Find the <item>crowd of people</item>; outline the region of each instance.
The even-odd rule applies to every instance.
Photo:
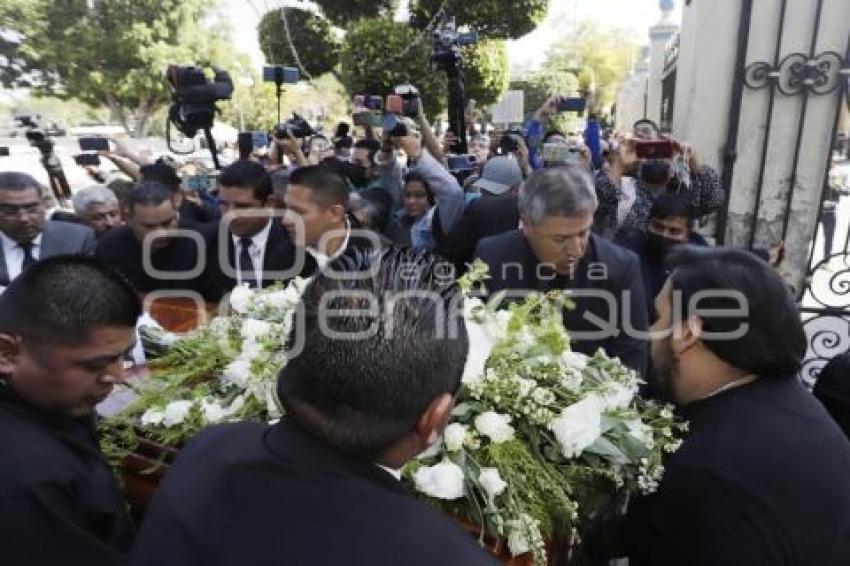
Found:
[[[486,290],[491,296],[569,290],[576,307],[563,314],[576,351],[591,354],[600,348],[648,380],[644,395],[677,403],[692,426],[683,448],[673,455],[659,492],[630,506],[630,528],[610,557],[628,555],[634,564],[781,564],[837,566],[850,561],[850,442],[831,416],[796,378],[807,345],[793,296],[774,269],[782,260],[782,245],[766,250],[713,249],[695,227],[721,208],[726,197],[718,176],[686,143],[663,136],[654,123],[643,119],[627,132],[602,131],[593,119],[582,137],[550,127],[557,97],[544,103],[523,131],[469,131],[469,167],[457,167],[454,134],[439,140],[421,108],[403,136],[339,126],[334,137],[272,137],[267,153],[246,152],[213,176],[210,191],[187,187],[187,178],[211,173],[167,157],[147,161],[120,142],[104,153],[126,176],[76,191],[72,211],[52,207],[42,188],[27,172],[0,172],[0,286],[0,451],[8,456],[0,470],[0,539],[10,563],[141,564],[487,564],[493,560],[451,521],[404,494],[397,480],[400,467],[437,440],[451,413],[469,345],[465,334],[446,338],[432,301],[409,295],[376,324],[386,329],[354,345],[323,334],[314,308],[306,308],[306,348],[280,373],[278,395],[287,415],[276,425],[240,424],[212,428],[187,446],[173,466],[136,537],[115,479],[97,445],[94,409],[121,379],[123,361],[133,346],[143,295],[160,291],[219,303],[237,286],[264,287],[299,276],[313,277],[302,301],[316,307],[325,291],[371,292],[382,302],[395,291],[435,292],[449,303],[458,291],[453,281],[478,260],[489,268]],[[344,312],[349,330],[375,322],[343,300],[330,306]],[[644,142],[665,142],[672,151],[659,157],[641,157]],[[691,298],[711,291],[725,292],[701,305]],[[733,340],[719,336],[743,324],[748,330]],[[743,296],[747,314],[729,316]],[[340,277],[339,271],[366,274],[353,279]]]

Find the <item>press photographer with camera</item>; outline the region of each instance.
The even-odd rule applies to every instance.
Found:
[[[725,196],[719,177],[714,169],[700,162],[690,146],[672,138],[649,138],[656,131],[643,120],[635,124],[633,135],[619,138],[609,171],[597,170],[595,182],[599,205],[595,218],[595,230],[606,237],[613,238],[623,230],[645,231],[652,205],[659,195],[666,192],[683,193],[687,195],[696,219],[702,218],[716,211],[722,206]]]
[[[283,158],[287,157],[290,167],[301,167],[310,164],[302,146],[305,139],[312,136],[316,133],[306,120],[294,112],[292,118],[275,126],[272,130],[269,152],[269,157],[272,167],[279,167],[285,165]]]

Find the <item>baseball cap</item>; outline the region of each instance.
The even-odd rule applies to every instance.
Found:
[[[517,161],[513,156],[507,155],[503,156],[497,156],[490,159],[484,164],[480,178],[475,182],[473,186],[494,195],[500,195],[506,192],[513,187],[523,183],[523,178],[522,171]]]

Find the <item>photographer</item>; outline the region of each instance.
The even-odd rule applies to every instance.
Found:
[[[596,174],[595,182],[599,205],[596,215],[595,231],[611,239],[621,230],[626,229],[645,230],[652,204],[661,193],[670,191],[671,186],[675,187],[675,192],[687,193],[695,218],[702,218],[716,211],[722,206],[724,195],[717,173],[709,166],[701,164],[690,147],[675,140],[668,139],[673,148],[673,156],[663,159],[638,159],[637,145],[644,142],[645,135],[641,130],[644,124],[636,124],[636,131],[644,138],[632,137],[623,137],[618,142],[609,171],[599,170]]]

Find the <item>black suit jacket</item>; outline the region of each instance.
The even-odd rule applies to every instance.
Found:
[[[284,564],[288,566],[339,565],[390,566],[471,566],[496,563],[452,520],[412,497],[395,478],[372,463],[345,456],[286,417],[274,426],[252,423],[217,426],[202,433],[184,449],[164,481],[148,513],[130,559],[130,565],[218,566]]]
[[[683,416],[688,419],[690,430],[681,448],[670,457],[658,491],[646,499],[632,501],[627,532],[631,540],[630,564],[660,566],[846,566],[850,561],[850,444],[817,400],[792,376],[762,379],[686,406]]]
[[[538,273],[538,261],[519,229],[480,241],[474,254],[490,267],[490,279],[486,281],[487,291],[492,294],[503,290],[544,292],[554,289],[568,289],[580,294],[574,299],[577,308],[564,313],[564,323],[573,338],[575,350],[590,355],[601,347],[610,357],[618,357],[626,365],[644,375],[648,364],[648,344],[645,340],[629,336],[628,328],[645,332],[648,326],[646,303],[638,258],[632,253],[594,235],[590,236],[587,252],[577,267],[575,278],[557,277],[547,279],[546,273]]]
[[[476,247],[482,239],[514,230],[519,226],[519,214],[516,196],[508,194],[497,196],[482,196],[471,203],[458,224],[449,234],[444,234],[440,224],[438,213],[434,215],[432,232],[437,243],[438,252],[453,262],[459,274],[465,272],[467,263],[472,261]]]
[[[98,241],[95,256],[123,274],[131,282],[138,292],[143,293],[172,290],[202,292],[200,276],[190,272],[197,271],[201,268],[199,264],[200,242],[184,237],[175,238],[166,248],[151,251],[150,261],[152,268],[176,276],[181,272],[187,276],[176,279],[164,278],[158,273],[148,271],[145,267],[142,244],[137,241],[130,228],[126,226],[120,226],[111,230]],[[199,235],[202,240],[204,235]]]
[[[202,276],[204,296],[208,301],[220,301],[222,297],[236,286],[236,279],[226,274],[219,256],[222,244],[227,247],[226,256],[230,266],[235,270],[236,264],[235,256],[236,251],[231,234],[227,232],[223,242],[221,241],[220,224],[215,223],[204,227],[203,231],[207,242],[207,250],[205,267]],[[272,218],[263,261],[264,278],[261,282],[262,288],[282,280],[271,276],[278,272],[290,271],[294,264],[295,249],[287,233],[278,219]]]
[[[123,564],[134,535],[123,495],[99,447],[92,416],[77,418],[45,413],[29,405],[12,392],[7,385],[0,383],[0,452],[2,459],[0,472],[0,563],[11,565],[26,565],[67,564],[101,566]]]

